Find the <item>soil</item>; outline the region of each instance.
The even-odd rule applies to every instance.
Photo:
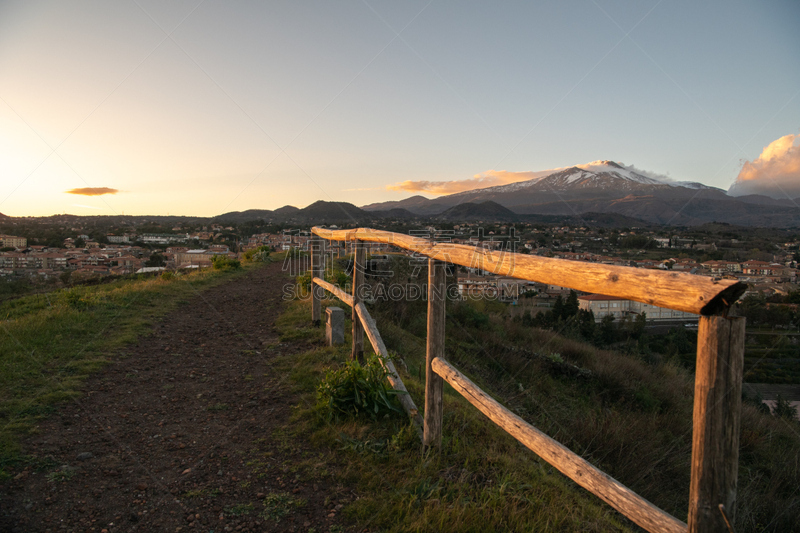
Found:
[[[282,376],[269,364],[275,357],[307,350],[309,345],[280,343],[273,324],[281,311],[282,287],[289,281],[276,262],[227,283],[198,294],[156,324],[150,334],[112,356],[110,364],[86,382],[85,395],[60,407],[24,444],[23,453],[36,461],[14,472],[13,479],[0,485],[0,532],[123,531],[193,532],[254,531],[343,531],[349,529],[338,513],[355,496],[346,489],[310,475],[299,476],[289,467],[315,454],[303,441],[286,438],[292,406],[298,402]]]

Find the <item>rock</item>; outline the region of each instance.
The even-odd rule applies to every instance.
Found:
[[[79,454],[78,454],[76,458],[76,459],[80,461],[84,461],[93,458],[93,454],[90,452],[83,452]]]
[[[136,489],[140,491],[144,491],[147,490],[147,485],[144,483],[140,483],[136,485]]]
[[[193,470],[190,468],[185,469],[182,473],[182,475],[184,475],[189,473]]]

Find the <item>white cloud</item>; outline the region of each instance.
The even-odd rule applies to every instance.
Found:
[[[800,196],[800,134],[790,134],[777,139],[764,148],[760,156],[753,161],[746,161],[737,178],[727,193],[735,196],[750,194],[760,194],[778,198],[795,198]]]
[[[422,192],[436,195],[451,194],[484,188],[503,185],[540,178],[563,169],[553,169],[551,170],[535,172],[531,171],[517,172],[489,170],[466,179],[447,181],[405,181],[386,186],[390,190],[414,192],[418,193]]]

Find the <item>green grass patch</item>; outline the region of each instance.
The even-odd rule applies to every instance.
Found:
[[[245,274],[256,265],[241,269],[205,270],[166,277],[146,277],[115,281],[104,285],[76,287],[19,298],[0,304],[0,468],[21,460],[19,444],[20,436],[35,430],[36,423],[54,411],[59,403],[79,396],[84,379],[104,366],[113,352],[148,332],[152,324],[182,302],[186,302],[198,292]]]
[[[295,497],[288,493],[283,492],[281,493],[272,493],[266,496],[263,502],[264,506],[264,510],[262,514],[263,518],[279,522],[290,513],[294,510],[304,507],[306,503],[305,499]]]

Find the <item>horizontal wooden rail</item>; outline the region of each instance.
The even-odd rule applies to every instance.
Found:
[[[565,475],[609,504],[638,525],[650,532],[682,533],[687,531],[687,525],[654,505],[617,481],[593,466],[581,457],[535,428],[491,398],[472,382],[446,361],[437,357],[432,361],[432,369],[487,417]]]
[[[312,281],[316,284],[322,287],[326,290],[330,292],[344,303],[352,307],[353,303],[353,297],[338,287],[318,277],[314,277]]]
[[[388,351],[380,335],[376,324],[363,303],[358,303],[355,308],[358,315],[361,320],[368,338],[373,347],[375,353],[379,355],[381,363],[388,374],[387,378],[394,389],[400,392],[397,396],[404,409],[412,420],[416,427],[418,432],[421,432],[422,424],[422,418],[419,414],[419,410],[410,396],[392,361],[389,357]]]
[[[387,378],[393,389],[399,391],[398,399],[406,412],[412,420],[418,432],[421,432],[422,420],[417,407],[408,392],[393,363],[389,358],[388,351],[380,335],[376,324],[363,303],[359,303],[354,307],[376,354],[380,355],[381,363],[388,374]],[[339,288],[315,276],[312,281],[330,292],[347,305],[353,306],[353,297]]]
[[[500,275],[560,286],[587,292],[619,297],[666,308],[704,315],[723,314],[746,290],[746,284],[731,280],[718,280],[686,273],[618,266],[550,258],[502,251],[484,249],[466,245],[432,242],[426,239],[385,231],[362,228],[347,230],[330,230],[313,226],[312,232],[325,239],[340,241],[362,241],[389,244],[439,260],[480,269]]]

